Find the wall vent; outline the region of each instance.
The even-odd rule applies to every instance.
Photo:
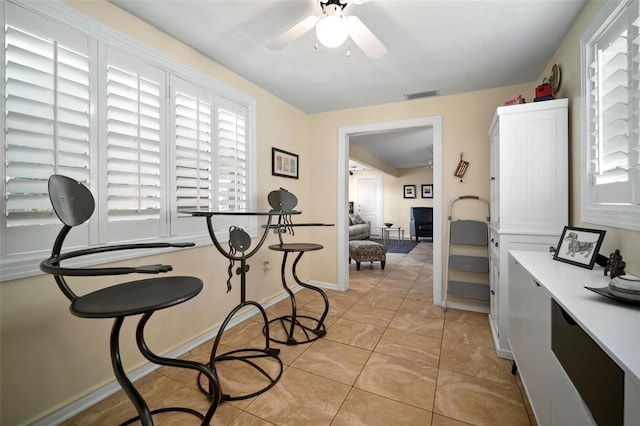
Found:
[[[429,97],[438,96],[439,94],[439,89],[432,89],[434,90],[430,90],[426,91],[406,94],[404,96],[406,100],[410,100]]]

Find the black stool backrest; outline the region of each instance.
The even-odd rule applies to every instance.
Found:
[[[66,225],[71,226],[76,226],[81,224],[88,220],[94,212],[95,206],[94,198],[88,188],[82,184],[68,177],[60,175],[52,175],[49,179],[48,184],[49,196],[54,210],[59,219]]]
[[[296,196],[292,193],[285,189],[281,188],[279,190],[275,190],[270,192],[268,196],[268,201],[273,210],[284,212],[294,211],[293,210],[296,206],[298,201]]]

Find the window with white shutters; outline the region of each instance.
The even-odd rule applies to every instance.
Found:
[[[213,196],[215,183],[213,173],[213,153],[214,149],[213,136],[213,92],[172,76],[170,85],[171,89],[173,119],[171,127],[171,139],[175,141],[171,157],[174,162],[172,169],[174,174],[172,181],[175,186],[175,194],[172,209],[172,234],[177,235],[183,233],[198,233],[205,226],[201,218],[194,218],[189,215],[177,213],[181,210],[198,209],[214,209]]]
[[[248,188],[247,171],[246,108],[219,96],[216,99],[217,123],[217,153],[216,157],[217,197],[217,209],[222,210],[230,210],[247,209],[247,194]]]
[[[165,114],[165,73],[160,69],[138,61],[128,55],[110,49],[107,53],[106,74],[106,103],[104,107],[106,128],[106,164],[105,175],[106,194],[103,205],[107,212],[107,241],[119,241],[143,238],[154,238],[164,235],[165,221],[160,218],[167,211],[162,206],[162,193],[165,189],[162,183],[162,175],[164,168],[165,130],[163,123]]]
[[[90,90],[89,40],[80,34],[36,16],[32,16],[14,5],[7,4],[4,37],[4,143],[2,215],[3,234],[1,251],[4,258],[19,257],[26,252],[50,250],[60,224],[51,207],[48,196],[47,183],[49,176],[54,173],[67,174],[91,187],[92,133]],[[88,233],[85,227],[74,235],[71,241],[77,244],[88,244]]]
[[[0,3],[2,58],[0,104],[4,110],[1,115],[0,174],[0,281],[40,274],[38,264],[50,251],[61,225],[51,208],[47,191],[48,177],[55,173],[67,175],[87,185],[96,199],[96,211],[88,222],[76,228],[67,238],[65,246],[78,248],[101,244],[131,241],[186,241],[185,236],[198,244],[212,244],[204,220],[177,212],[182,209],[200,208],[217,209],[253,208],[256,204],[255,142],[255,100],[116,32],[59,2],[40,2],[6,0]],[[233,218],[215,222],[220,241],[226,241],[229,223],[245,228],[250,235],[256,235],[257,218]],[[116,254],[109,253],[88,262],[105,262],[122,260]],[[138,251],[119,256],[148,255],[154,251]]]
[[[632,229],[640,229],[640,91],[639,4],[637,0],[606,6],[603,14],[583,38],[583,88],[585,92],[585,166],[582,214],[584,221],[593,223]]]

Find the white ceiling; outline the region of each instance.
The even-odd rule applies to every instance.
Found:
[[[371,0],[362,4],[350,4],[344,15],[357,15],[387,48],[387,54],[377,59],[370,59],[351,41],[336,49],[316,48],[314,31],[310,31],[281,50],[269,50],[267,43],[307,16],[320,14],[317,0],[109,0],[111,2],[186,44],[308,114],[393,102],[403,101],[405,94],[437,90],[440,96],[531,82],[538,78],[584,6],[587,0]]]

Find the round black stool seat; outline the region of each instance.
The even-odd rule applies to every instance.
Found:
[[[151,312],[173,306],[189,300],[198,294],[203,289],[203,283],[199,278],[184,276],[177,276],[173,277],[160,277],[128,282],[98,290],[80,297],[71,303],[70,312],[78,317],[89,318],[112,318],[129,316]]]
[[[326,295],[321,289],[302,282],[297,275],[297,265],[300,259],[305,252],[314,251],[323,249],[323,245],[312,243],[283,243],[268,246],[270,250],[285,252],[284,253],[281,270],[283,287],[289,295],[292,306],[292,314],[272,319],[269,323],[279,322],[283,331],[286,335],[286,340],[270,337],[272,341],[289,345],[294,345],[311,342],[326,335],[326,329],[324,324],[324,320],[328,312],[328,300]],[[301,286],[317,292],[323,297],[325,304],[325,309],[320,319],[304,315],[298,315],[296,302],[294,293],[287,287],[285,276],[285,269],[288,253],[298,253],[298,254],[292,266],[293,279]]]
[[[323,249],[323,245],[312,243],[285,243],[281,244],[275,244],[268,247],[270,250],[288,252],[302,252],[313,251]]]

